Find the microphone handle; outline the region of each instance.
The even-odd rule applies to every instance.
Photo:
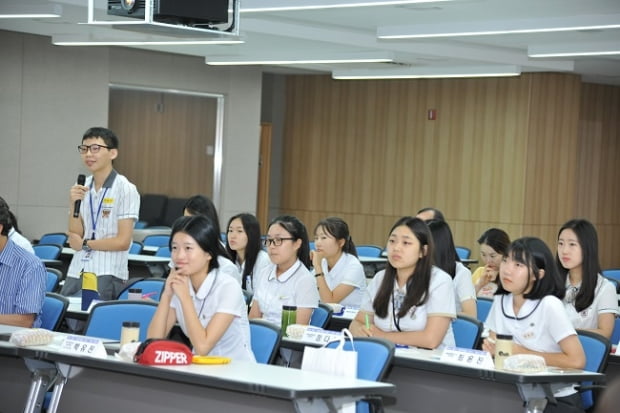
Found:
[[[74,208],[73,215],[74,218],[78,218],[79,217],[79,213],[81,204],[81,200],[76,200],[74,204]]]

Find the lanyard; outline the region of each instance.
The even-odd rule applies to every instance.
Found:
[[[91,183],[89,194],[90,198],[90,207],[91,219],[93,228],[92,235],[91,239],[94,240],[95,238],[96,227],[97,223],[102,207],[103,202],[107,193],[108,187],[106,187],[100,199],[100,200],[96,215],[95,214],[93,208],[93,202],[92,191],[94,179]]]

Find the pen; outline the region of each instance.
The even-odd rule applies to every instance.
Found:
[[[158,293],[155,291],[151,292],[150,292],[142,295],[142,298],[150,298],[156,295]]]
[[[370,324],[369,317],[368,313],[365,313],[365,325],[367,329],[370,329]]]

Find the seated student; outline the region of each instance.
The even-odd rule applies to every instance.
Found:
[[[46,285],[46,270],[39,258],[16,245],[8,236],[12,226],[11,214],[7,203],[0,196],[0,324],[29,328],[41,326],[41,313],[45,295]]]
[[[180,217],[174,222],[171,235],[171,254],[175,267],[169,274],[156,311],[148,328],[148,338],[165,338],[177,322],[184,333],[189,339],[195,354],[231,357],[235,360],[255,361],[250,342],[250,331],[245,302],[240,285],[230,277],[221,273],[217,258],[225,252],[220,241],[220,234],[210,220],[204,216]]]
[[[378,272],[367,288],[369,293],[363,301],[360,309],[349,327],[353,335],[362,337],[367,336],[382,337],[395,343],[432,349],[455,345],[451,324],[456,315],[454,287],[450,276],[440,269],[432,265],[433,249],[433,239],[428,227],[420,218],[402,217],[391,228],[387,244],[388,262],[385,270]]]
[[[309,242],[306,229],[303,223],[297,217],[284,215],[276,218],[269,225],[267,236],[264,242],[272,264],[262,269],[260,276],[260,282],[256,285],[249,315],[250,318],[262,318],[281,326],[282,306],[297,306],[296,324],[308,325],[313,311],[318,306],[319,296],[314,279],[309,270],[310,265],[309,254]]]
[[[27,251],[34,254],[34,250],[32,245],[28,239],[22,235],[18,227],[17,219],[13,213],[13,212],[9,210],[9,214],[11,218],[13,225],[8,235],[13,242]]]
[[[242,288],[253,294],[255,283],[259,277],[253,277],[261,272],[261,268],[271,265],[268,254],[262,248],[260,224],[254,215],[247,213],[242,213],[231,217],[228,223],[228,229],[226,243],[226,250],[237,266],[242,278]]]
[[[453,283],[455,288],[456,310],[458,314],[463,314],[473,318],[477,317],[476,294],[472,280],[471,271],[460,262],[454,245],[453,238],[449,225],[444,221],[432,220],[427,223],[432,233],[434,245],[434,264],[452,277]]]
[[[490,228],[481,235],[477,242],[480,244],[480,255],[482,260],[485,265],[480,267],[475,270],[472,276],[472,280],[478,297],[483,297],[492,298],[496,291],[499,283],[498,276],[500,264],[510,244],[510,240],[508,234],[500,229],[494,228]]]
[[[500,266],[500,276],[501,282],[485,324],[490,330],[489,338],[484,340],[482,349],[494,354],[496,334],[513,335],[512,354],[531,354],[543,357],[547,365],[563,368],[582,369],[585,365],[585,355],[579,339],[565,311],[561,300],[565,293],[564,281],[558,273],[552,253],[541,239],[530,237],[516,239],[510,246]],[[559,388],[553,388],[553,394],[558,402],[558,405],[548,404],[544,412],[583,412],[580,395],[574,389],[572,384],[562,383]]]
[[[559,231],[557,249],[557,267],[565,280],[566,292],[564,300],[566,310],[575,328],[589,330],[610,338],[613,332],[616,315],[618,311],[618,301],[615,286],[601,275],[598,253],[598,239],[595,227],[588,221],[584,219],[573,219],[564,224]]]
[[[435,208],[431,207],[424,207],[417,212],[416,217],[426,222],[433,220],[445,221],[443,213],[439,210]]]
[[[366,280],[363,266],[357,258],[356,248],[349,233],[348,225],[339,217],[328,217],[317,224],[315,228],[315,251],[311,251],[311,257],[320,300],[325,303],[338,303],[350,307],[359,307],[366,290]]]
[[[201,195],[194,195],[187,200],[184,206],[183,215],[188,216],[202,215],[211,220],[216,231],[220,234],[221,232],[219,222],[219,218],[215,207],[212,201],[208,197]],[[226,250],[225,253],[218,257],[220,271],[231,276],[238,281],[241,286],[242,283],[242,279],[238,268],[232,261]]]

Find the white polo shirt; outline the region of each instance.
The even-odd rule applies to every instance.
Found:
[[[322,259],[321,264],[321,271],[323,272],[325,280],[329,289],[333,291],[338,285],[343,284],[355,287],[353,291],[339,302],[341,305],[349,307],[359,307],[366,290],[366,280],[363,266],[357,257],[347,253],[343,253],[332,269],[328,271],[328,266],[327,259]]]
[[[94,224],[96,224],[95,239],[111,238],[118,235],[118,222],[122,219],[138,219],[140,204],[140,197],[135,186],[124,177],[113,170],[108,177],[99,191],[95,190],[92,176],[87,177],[85,185],[91,187],[81,204],[80,211],[84,229],[84,238],[92,239]],[[98,275],[112,275],[122,280],[128,280],[128,251],[106,251],[92,250],[89,260],[84,260],[87,255],[86,251],[78,250],[74,255],[67,273],[67,277],[78,278],[82,269],[87,272],[92,272]]]
[[[259,305],[264,319],[279,326],[281,325],[282,305],[293,306],[300,308],[317,308],[319,300],[319,295],[314,278],[309,271],[299,259],[289,269],[278,277],[276,277],[276,265],[272,264],[261,271],[260,282],[256,285],[253,298]]]
[[[201,324],[205,328],[216,313],[223,313],[235,315],[233,321],[224,334],[209,353],[209,355],[228,357],[237,360],[256,361],[251,348],[249,323],[247,315],[247,309],[240,285],[232,278],[222,273],[217,269],[213,269],[208,275],[196,293],[190,284],[189,288],[195,309]],[[181,303],[177,296],[173,295],[170,306],[176,313],[177,321],[183,332],[187,335],[187,329]]]
[[[563,300],[567,314],[574,327],[578,329],[598,329],[598,315],[606,313],[611,313],[615,315],[618,313],[618,301],[615,286],[608,280],[599,274],[597,277],[597,283],[595,289],[594,299],[591,305],[587,308],[578,313],[574,305],[574,297],[576,292],[570,294],[569,290],[573,288],[567,276],[566,284],[567,292]]]
[[[460,262],[456,262],[456,273],[453,282],[455,289],[456,309],[457,313],[462,312],[462,302],[471,299],[476,300],[476,293],[474,285],[472,281],[471,271]]]
[[[16,228],[11,228],[11,229],[8,234],[9,239],[10,239],[17,245],[29,252],[34,254],[34,250],[30,241],[25,237],[21,234],[14,229]]]
[[[258,251],[258,252],[252,273],[251,279],[246,281],[246,291],[253,294],[254,291],[259,281],[259,275],[264,268],[269,266],[272,264],[267,253],[262,249]],[[247,259],[242,265],[238,262],[235,263],[238,269],[239,274],[243,274],[245,266]]]
[[[406,315],[400,318],[398,323],[401,331],[420,331],[425,329],[429,316],[442,316],[456,318],[455,297],[455,290],[450,276],[446,272],[433,265],[427,300],[422,306],[411,308]],[[397,332],[392,309],[394,294],[406,294],[406,285],[400,290],[395,279],[394,284],[394,292],[391,297],[388,306],[388,314],[384,319],[374,315],[374,324],[382,330],[388,332]],[[362,302],[361,310],[374,314],[373,301],[385,275],[385,270],[378,272],[368,286],[368,293]],[[447,346],[455,346],[455,342],[451,324],[438,349]]]

